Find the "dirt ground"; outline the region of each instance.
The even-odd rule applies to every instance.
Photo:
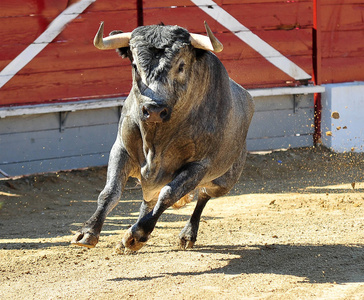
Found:
[[[236,187],[227,196],[211,200],[204,210],[198,238],[194,249],[183,251],[177,248],[177,237],[194,208],[195,201],[180,210],[168,209],[161,218],[146,246],[134,254],[115,254],[114,248],[123,233],[137,219],[141,196],[141,191],[131,179],[121,201],[107,219],[98,244],[93,250],[69,245],[73,234],[95,211],[97,195],[103,187],[106,177],[106,168],[97,168],[0,180],[0,299],[252,299],[364,299],[364,154],[353,153],[335,154],[325,149],[308,148],[261,154],[249,154],[244,173]]]

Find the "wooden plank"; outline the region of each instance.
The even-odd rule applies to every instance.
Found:
[[[245,59],[238,62],[235,60],[221,60],[227,70],[231,78],[240,84],[245,88],[254,88],[286,86],[294,84],[291,79],[284,73],[264,59],[258,58],[254,59]],[[290,57],[297,65],[304,66],[305,71],[310,74],[312,73],[311,56],[302,57],[301,55],[296,57]]]
[[[113,51],[101,51],[95,48],[90,40],[67,40],[67,42],[52,43],[45,48],[36,58],[24,68],[23,72],[29,74],[43,72],[50,72],[54,70],[65,70],[106,67],[118,64],[125,66],[131,65],[128,59],[122,59]],[[282,32],[272,31],[269,32],[261,31],[257,34],[282,53],[288,57],[300,55],[310,55],[310,51],[309,46],[311,38],[311,30],[299,30],[295,31],[286,31]],[[224,51],[218,54],[219,59],[239,59],[243,60],[247,58],[263,58],[256,52],[231,33],[222,33],[215,36],[224,44]],[[0,53],[6,53],[7,46],[0,47]],[[88,33],[89,36],[93,33]]]
[[[282,4],[282,2],[286,2],[288,4],[295,4],[296,1],[291,1],[273,0],[243,0],[244,4],[264,4],[269,3],[274,4]],[[239,0],[222,0],[222,4],[226,5],[231,4],[239,4],[243,1]],[[301,0],[298,2],[305,2],[309,3],[313,1],[311,0]]]
[[[119,3],[117,8],[125,11],[110,11],[112,5],[110,1],[102,4],[93,4],[89,11],[70,24],[54,43],[48,47],[51,51],[41,53],[37,59],[26,67],[21,75],[30,79],[29,74],[35,74],[41,78],[46,77],[39,73],[50,72],[48,84],[55,89],[50,80],[64,86],[69,85],[68,81],[64,80],[62,74],[60,79],[54,74],[53,70],[68,71],[79,74],[72,78],[74,82],[80,79],[80,70],[96,68],[102,68],[101,73],[105,72],[104,68],[115,65],[117,57],[112,54],[94,50],[90,43],[95,31],[93,27],[97,28],[100,19],[107,19],[109,30],[118,29],[131,30],[135,27],[135,17],[133,20],[133,4],[128,4],[127,9]],[[83,77],[79,90],[74,94],[69,91],[61,93],[54,93],[45,91],[45,87],[39,86],[39,81],[36,83],[30,80],[38,90],[33,92],[30,88],[29,93],[23,93],[23,86],[29,89],[30,85],[18,83],[20,87],[17,91],[17,97],[13,94],[15,90],[15,85],[5,87],[10,94],[5,96],[2,105],[11,104],[14,99],[19,103],[38,103],[43,101],[78,97],[83,99],[91,96],[90,92],[96,90],[88,86],[96,83],[92,77],[89,83],[87,78]],[[277,40],[276,45],[291,51],[295,55],[304,55],[309,49],[310,32],[306,29],[286,31],[281,29],[270,32],[260,31],[264,39]],[[233,50],[236,44],[241,42],[233,39],[228,48],[230,51],[223,52],[222,59],[248,58],[258,55],[248,47],[241,49],[235,54]],[[268,78],[263,80],[262,86],[283,86],[288,78],[272,80]],[[259,87],[258,76],[247,82],[249,87]],[[237,6],[244,8],[241,4],[228,5],[230,10],[235,12]],[[120,14],[128,16],[121,20],[130,22],[127,24],[120,24]],[[121,95],[112,93],[105,89],[104,95]],[[1,67],[12,59],[8,56],[6,62],[1,62]],[[2,46],[0,51],[6,52],[9,48]],[[293,43],[291,47],[290,42],[298,39],[301,43]],[[124,76],[125,81],[131,73],[127,72]],[[129,62],[120,60],[120,66]],[[308,62],[304,69],[310,69],[310,63]],[[198,27],[203,27],[200,17]],[[130,90],[128,88],[121,92],[125,94]],[[79,60],[79,55],[88,58]],[[190,7],[198,10],[201,13],[198,7]],[[236,75],[242,72],[238,69]],[[225,34],[223,38],[229,38]],[[95,95],[101,95],[97,91]],[[245,79],[239,82],[244,83]],[[130,77],[128,86],[130,87]],[[76,90],[72,88],[72,92]]]
[[[282,2],[287,2],[287,4],[294,4],[295,1],[291,1],[273,0],[244,0],[244,3],[249,4],[253,4],[270,3],[282,4]],[[222,0],[222,2],[224,5],[229,4],[238,4],[242,2],[241,0]],[[300,2],[305,2],[309,3],[313,1],[311,0],[300,0]]]
[[[85,110],[85,111],[89,110],[120,107],[124,104],[125,98],[123,97],[118,97],[114,98],[90,99],[82,101],[71,101],[52,103],[15,106],[0,107],[0,118],[4,118],[18,116],[34,115],[65,112],[72,112]]]
[[[0,120],[0,136],[15,133],[27,133],[35,131],[60,130],[59,113],[47,113],[45,114],[37,114],[21,116],[8,117]],[[112,124],[117,124],[119,120],[119,114],[118,107],[113,107],[109,108],[104,108],[92,110],[85,110],[68,113],[63,129],[66,130],[71,128],[93,126]]]
[[[103,166],[107,165],[109,156],[109,151],[106,152],[96,153],[85,155],[80,154],[80,155],[68,157],[62,157],[44,160],[44,159],[37,160],[33,160],[25,162],[14,163],[4,164],[0,162],[0,169],[5,170],[10,176],[14,176],[32,174],[48,172],[55,172],[61,170],[66,170],[82,168],[98,166]]]
[[[70,98],[81,98],[99,96],[125,95],[129,92],[131,79],[129,67],[125,72],[119,70],[113,73],[113,76],[103,73],[108,73],[107,68],[115,68],[116,60],[121,65],[130,65],[129,61],[120,59],[113,51],[109,52],[100,51],[94,48],[91,42],[99,24],[96,11],[83,15],[69,25],[61,35],[42,52],[17,75],[0,90],[1,100],[0,105],[32,103],[37,103]],[[128,10],[122,13],[128,17],[122,22],[116,22],[118,12],[112,12],[97,14],[101,18],[111,19],[107,26],[113,29],[120,25],[124,28],[132,30],[136,25],[135,11]],[[4,67],[14,58],[9,56],[0,65]],[[98,74],[108,81],[104,82],[95,78]],[[118,91],[120,84],[125,88],[122,92]],[[10,48],[5,46],[0,49],[4,51]],[[111,81],[115,85],[111,89],[111,84],[107,87]],[[22,46],[16,49],[21,50]],[[96,68],[93,73],[92,68]],[[40,77],[45,80],[40,81]],[[99,83],[99,87],[94,85]],[[29,74],[37,74],[32,76]],[[48,72],[49,74],[42,74]]]
[[[64,30],[51,44],[56,51],[53,55],[64,55],[63,51],[69,47],[69,51],[76,50],[84,48],[96,52],[92,44],[93,38],[98,29],[100,21],[104,20],[108,20],[105,25],[107,33],[117,28],[126,31],[133,30],[137,25],[136,12],[128,10],[116,12],[87,13],[80,16],[68,25]],[[0,30],[0,38],[3,42],[0,48],[0,61],[5,61],[8,63],[30,44],[44,31],[43,28],[38,28],[37,22],[31,17],[25,17],[13,24],[8,24],[9,28],[13,28],[11,32]],[[25,32],[24,26],[34,29]],[[124,16],[123,21],[118,20],[121,13]],[[50,55],[48,50],[47,55]],[[67,61],[62,63],[67,63]]]
[[[54,113],[55,114],[37,115],[38,114],[33,115],[23,116],[9,117],[0,119],[0,140],[2,135],[8,135],[16,133],[23,133],[35,131],[42,131],[50,129],[56,130],[55,129],[59,128],[59,115]]]
[[[361,0],[320,0],[321,5],[340,5],[357,4],[363,4],[363,1]]]
[[[358,30],[364,30],[364,24],[363,20],[364,16],[364,8],[363,3],[343,3],[340,5],[330,5],[332,4],[321,5],[322,29],[324,31],[333,32],[331,31]]]
[[[145,9],[158,8],[179,7],[194,6],[194,5],[191,1],[187,0],[152,0],[154,1],[143,0],[143,8]],[[269,3],[282,4],[283,0],[244,0],[244,4],[252,4],[250,5],[259,4],[265,4]],[[241,4],[242,0],[214,0],[215,3],[220,6],[223,5]],[[310,4],[311,0],[300,0],[300,2],[306,2]],[[294,5],[294,1],[290,2],[287,3],[293,3]],[[359,0],[355,0],[358,1],[359,3]]]
[[[356,57],[360,58],[364,56],[364,30],[358,30],[350,31],[352,30],[341,31],[337,30],[332,32],[322,32],[322,54],[324,58],[337,57]]]
[[[54,18],[61,12],[66,8],[69,1],[67,0],[46,0],[40,1],[18,0],[14,1],[10,0],[1,0],[0,5],[0,18],[5,17],[27,16],[32,15],[41,15],[45,17]]]
[[[291,136],[313,134],[314,130],[312,126],[314,116],[313,109],[298,109],[295,114],[290,110],[262,111],[259,111],[254,114],[250,128],[249,127],[248,138],[251,139],[266,138]]]
[[[230,5],[222,5],[222,8],[251,30],[263,29],[268,30],[291,30],[295,28],[310,28],[312,25],[312,4],[310,1],[306,2],[298,1],[291,2],[285,1],[287,2],[271,3],[262,3],[250,4],[242,3]]]
[[[96,12],[100,13],[105,12],[114,12],[119,11],[134,10],[134,12],[137,8],[137,0],[120,1],[108,0],[104,0],[102,1],[96,1],[88,10],[88,12]],[[119,22],[124,22],[123,18],[119,18]]]
[[[58,115],[54,114],[36,115],[24,117],[17,117],[0,119],[0,153],[2,154],[0,158],[0,169],[7,170],[10,175],[16,175],[40,172],[45,172],[85,167],[99,165],[106,165],[110,149],[115,140],[118,124],[118,115],[116,107],[91,111],[82,111],[70,113],[66,119],[65,130],[60,132],[58,126]]]
[[[2,0],[0,3],[0,18],[5,17],[19,17],[28,16],[38,17],[40,16],[53,19],[60,13],[73,3],[77,2],[77,0],[69,1],[71,0],[44,0],[40,1],[26,0],[17,0],[15,4],[13,0]],[[106,0],[102,1],[97,1],[87,10],[96,12],[129,10],[136,10],[137,6],[137,0],[120,1]]]
[[[364,72],[363,68],[364,58],[363,54],[364,44],[364,24],[363,20],[364,16],[364,7],[362,1],[340,1],[336,0],[330,1],[323,0],[320,7],[322,36],[321,43],[322,56],[321,69],[321,75],[322,83],[334,83],[350,81],[359,81],[364,80]]]
[[[80,154],[87,155],[97,153],[110,151],[113,141],[115,141],[117,129],[117,123],[109,124],[94,126],[70,128],[61,133],[57,130],[37,131],[22,133],[16,133],[0,136],[0,143],[1,161],[6,163],[23,162],[38,160],[44,160],[65,157],[76,156]],[[17,147],[20,143],[23,147]]]
[[[235,17],[226,10],[218,6],[211,0],[191,0],[197,5],[201,5],[201,9],[207,14],[236,35],[240,39],[254,49],[272,64],[292,78],[296,80],[309,80],[312,76],[308,74],[301,68],[286,57],[252,32],[249,28],[240,23]],[[294,28],[300,26],[295,23]]]
[[[99,23],[104,20],[108,20],[105,24],[106,35],[107,33],[115,29],[120,29],[125,31],[132,30],[137,27],[136,10],[131,10],[96,11],[88,10],[67,26],[60,36],[57,38],[57,42],[72,39],[79,39],[91,41],[97,31]],[[46,28],[53,21],[54,17],[34,16],[20,16],[22,17],[10,18],[5,18],[1,19],[0,38],[2,41],[2,46],[15,44],[28,45],[34,41]]]
[[[131,79],[129,61],[120,59],[114,52],[109,52],[95,51],[95,57],[90,56],[83,66],[76,65],[77,70],[70,70],[55,72],[45,72],[37,73],[33,66],[37,67],[46,66],[48,61],[48,55],[44,55],[45,59],[40,65],[37,58],[0,90],[0,94],[2,99],[1,104],[4,105],[18,103],[39,103],[54,100],[59,100],[78,97],[79,98],[96,97],[116,95],[127,95],[131,87]],[[232,78],[245,87],[254,88],[262,85],[269,86],[286,86],[286,81],[290,79],[283,73],[261,58],[257,59],[249,59],[247,58],[237,65],[235,60],[224,60],[222,61]],[[291,59],[300,65],[307,65],[306,71],[311,72],[310,57],[307,57],[305,61],[300,57],[292,57]],[[99,59],[95,66],[87,66],[86,63],[93,63],[96,57]],[[63,68],[56,58],[53,67]],[[28,76],[29,69],[37,75],[34,76]],[[76,62],[79,55],[75,54],[72,61]],[[121,66],[112,66],[119,62]],[[96,65],[102,63],[105,67]],[[91,69],[91,67],[99,67],[96,69]],[[63,86],[67,86],[66,91]],[[123,66],[121,63],[128,64]],[[242,73],[241,70],[247,70]],[[67,67],[66,63],[63,67]]]
[[[81,18],[78,18],[71,23],[62,33],[68,39],[83,39],[88,41],[92,41],[99,27],[101,21],[105,21],[105,35],[114,30],[131,31],[137,27],[137,10],[122,10],[118,11],[112,10],[114,11],[87,11],[81,15]]]
[[[101,98],[122,96],[126,96],[129,92],[131,88],[131,82],[130,69],[124,71],[122,67],[117,66],[104,68],[79,70],[61,71],[39,73],[34,76],[29,76],[21,72],[18,74],[0,90],[1,105],[44,103],[48,102],[92,98]]]
[[[259,112],[276,111],[283,110],[287,112],[294,112],[294,110],[298,110],[303,109],[307,110],[313,108],[313,98],[312,94],[310,95],[303,95],[296,98],[296,108],[294,108],[294,95],[278,95],[266,97],[254,97],[255,113]]]
[[[360,81],[364,81],[364,56],[360,57],[345,57],[323,58],[322,61],[322,84],[331,83],[347,82]]]
[[[118,107],[118,108],[122,106],[126,98],[116,98],[108,98],[79,101],[72,101],[43,104],[6,107],[0,108],[0,118],[7,118],[17,116],[24,116],[48,114],[52,113],[67,112],[83,111],[99,109],[106,109]],[[296,108],[308,107],[312,107],[312,103],[308,99],[312,99],[312,94],[325,92],[325,87],[321,86],[299,86],[297,87],[265,88],[266,89],[249,89],[248,91],[256,101],[255,111],[259,109],[257,102],[259,99],[263,99],[263,108],[267,107],[266,97],[269,97],[270,102],[274,103],[274,100],[279,99],[280,102],[283,97],[292,97],[289,108],[293,109],[293,96],[298,96],[294,98]],[[6,121],[3,125],[6,134],[13,126],[7,127]],[[24,127],[28,129],[29,125]],[[0,135],[1,133],[1,126],[0,128]]]
[[[187,7],[195,6],[191,1],[187,0],[152,0],[154,1],[147,0],[143,0],[143,9],[146,10],[153,9],[168,8]],[[222,0],[215,0],[216,4],[220,5],[222,4]]]
[[[312,135],[302,135],[300,136],[280,137],[276,137],[261,139],[247,139],[247,147],[248,151],[261,151],[272,150],[292,148],[305,147],[313,147],[313,139]]]
[[[41,72],[56,70],[60,70],[81,69],[85,68],[110,66],[119,62],[124,65],[128,65],[130,60],[117,60],[118,58],[113,51],[101,51],[93,47],[91,40],[94,32],[90,31],[85,33],[80,29],[84,37],[77,40],[75,35],[68,32],[70,25],[62,36],[72,36],[73,38],[63,42],[52,43],[37,56],[34,61],[25,67],[26,73]],[[311,30],[303,29],[305,30],[279,31],[260,31],[255,33],[265,40],[282,53],[287,56],[298,55],[310,55]],[[243,59],[253,57],[262,57],[256,52],[231,33],[221,33],[216,35],[224,45],[224,51],[217,55],[222,59]],[[4,53],[5,57],[9,63],[10,58],[5,56],[8,52],[9,46],[0,46],[0,53]],[[79,59],[83,57],[88,59]]]
[[[232,15],[251,30],[258,29],[260,30],[265,29],[291,29],[297,27],[303,28],[312,26],[312,4],[309,2],[295,2],[287,4],[287,2],[269,3],[247,4],[243,3],[232,5],[222,5],[222,8]],[[161,22],[173,25],[177,24],[188,29],[191,32],[204,32],[203,20],[206,20],[214,32],[226,31],[226,29],[206,14],[196,6],[181,7],[171,8],[171,7],[148,9],[144,10],[144,20],[146,25],[153,24],[157,24]],[[188,18],[184,17],[188,14]]]
[[[211,12],[215,12],[211,16],[215,22],[220,22],[214,27],[215,31],[219,31],[218,27],[227,27],[230,30],[240,30],[240,32],[234,33],[237,35],[257,51],[267,60],[289,76],[285,75],[287,79],[293,78],[297,79],[309,79],[310,75],[303,71],[302,68],[294,64],[277,50],[273,48],[267,43],[249,31],[249,40],[246,34],[248,31],[245,27],[239,24],[237,20],[241,19],[241,16],[237,16],[237,11],[240,11],[244,9],[243,5],[237,6],[231,5],[227,7],[235,12],[230,14],[227,10],[222,9],[216,6],[211,8]],[[287,24],[280,23],[278,27],[269,23],[269,29],[286,29]],[[298,22],[289,24],[289,28],[300,28],[301,26]],[[231,24],[225,20],[228,20],[228,15],[232,20],[231,16],[238,18]],[[174,22],[178,16],[174,16],[171,12],[167,17],[173,17]],[[219,20],[217,16],[222,16],[222,12],[225,17],[223,17],[224,21]],[[304,65],[308,68],[311,68],[312,62],[311,60],[308,65]],[[267,12],[264,16],[264,20],[269,19]],[[173,8],[175,15],[177,10],[181,8]],[[210,14],[209,8],[205,8],[208,14]],[[195,9],[192,6],[185,9]],[[198,15],[198,20],[200,20],[202,16]],[[310,16],[310,20],[312,25],[312,16]],[[171,10],[166,8],[161,10]],[[280,12],[284,11],[283,7]],[[290,15],[294,15],[291,11]],[[303,12],[300,16],[304,16]],[[284,16],[287,20],[287,16],[281,15]],[[243,82],[238,80],[239,83]]]
[[[264,31],[254,31],[254,33],[274,48],[284,55],[289,58],[293,56],[310,56],[312,53],[312,29],[301,29],[297,30],[284,31],[280,30]],[[222,33],[217,33],[216,36],[224,46],[224,50],[216,55],[221,59],[231,59],[244,61],[247,58],[263,58],[260,54],[242,41],[231,32],[224,32]]]
[[[22,69],[21,74],[26,75],[59,71],[79,70],[90,69],[95,69],[111,67],[117,67],[128,70],[131,77],[131,64],[129,59],[123,59],[114,51],[101,51],[95,48],[92,44],[86,45],[82,45],[82,42],[68,42],[66,43],[51,43],[28,64]]]
[[[42,72],[48,72],[72,70],[77,70],[117,66],[129,68],[130,64],[129,59],[123,59],[117,55],[115,51],[101,51],[95,48],[91,42],[92,41],[69,41],[55,43],[51,43],[42,51],[28,64],[22,69],[22,74],[34,74]],[[4,67],[11,62],[12,58],[6,57],[8,59],[0,62],[0,66],[3,65]],[[6,46],[0,48],[0,53],[2,52],[6,53],[8,47]],[[18,48],[20,52],[24,49]]]
[[[20,16],[22,17],[8,18],[1,18],[0,38],[2,42],[1,45],[13,45],[15,44],[28,45],[34,41],[47,27],[49,23],[54,19],[38,16]]]
[[[74,3],[66,9],[56,17],[45,31],[31,44],[23,51],[10,63],[1,71],[0,76],[0,89],[16,74],[22,69],[38,54],[50,43],[59,35],[65,26],[71,22],[76,18],[96,0],[82,0]]]
[[[271,88],[257,89],[249,89],[248,91],[252,96],[254,98],[266,97],[270,97],[269,99],[279,96],[279,97],[289,95],[304,95],[304,96],[317,93],[323,93],[325,92],[325,88],[324,86],[312,85],[307,85],[309,86],[286,87]]]
[[[293,109],[293,96],[285,96],[265,97],[255,98],[254,101],[256,106],[256,110],[248,133],[247,142],[248,151],[257,151],[273,149],[289,148],[309,146],[313,146],[313,139],[312,137],[314,130],[312,126],[314,120],[313,107],[313,100],[312,95],[307,95],[302,97],[298,104],[294,114]]]

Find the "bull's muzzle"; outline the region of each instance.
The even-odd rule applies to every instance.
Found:
[[[144,104],[142,107],[142,119],[144,122],[151,123],[161,123],[169,120],[171,115],[171,110],[169,107],[162,105],[148,104]]]

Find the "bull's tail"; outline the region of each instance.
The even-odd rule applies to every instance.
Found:
[[[192,193],[190,193],[186,195],[179,200],[175,203],[172,206],[173,209],[179,209],[181,208],[192,201],[194,197],[194,194]]]

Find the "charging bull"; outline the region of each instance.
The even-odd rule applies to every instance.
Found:
[[[123,107],[116,140],[110,153],[106,184],[99,196],[96,211],[71,240],[73,244],[92,248],[97,244],[103,224],[108,214],[118,203],[128,178],[134,177],[140,180],[143,196],[138,220],[125,234],[122,240],[123,245],[133,251],[139,250],[147,241],[162,213],[171,206],[178,207],[191,201],[193,195],[197,195],[197,204],[191,217],[179,235],[180,244],[183,249],[192,248],[196,240],[202,211],[210,198],[225,195],[238,180],[242,172],[246,157],[246,137],[254,109],[252,98],[246,90],[229,78],[226,70],[220,61],[212,52],[220,52],[223,47],[205,23],[207,36],[190,33],[185,29],[177,26],[156,25],[139,27],[130,33],[112,32],[110,36],[103,38],[103,22],[93,42],[98,49],[116,49],[123,58],[129,58],[132,65],[132,88]]]

